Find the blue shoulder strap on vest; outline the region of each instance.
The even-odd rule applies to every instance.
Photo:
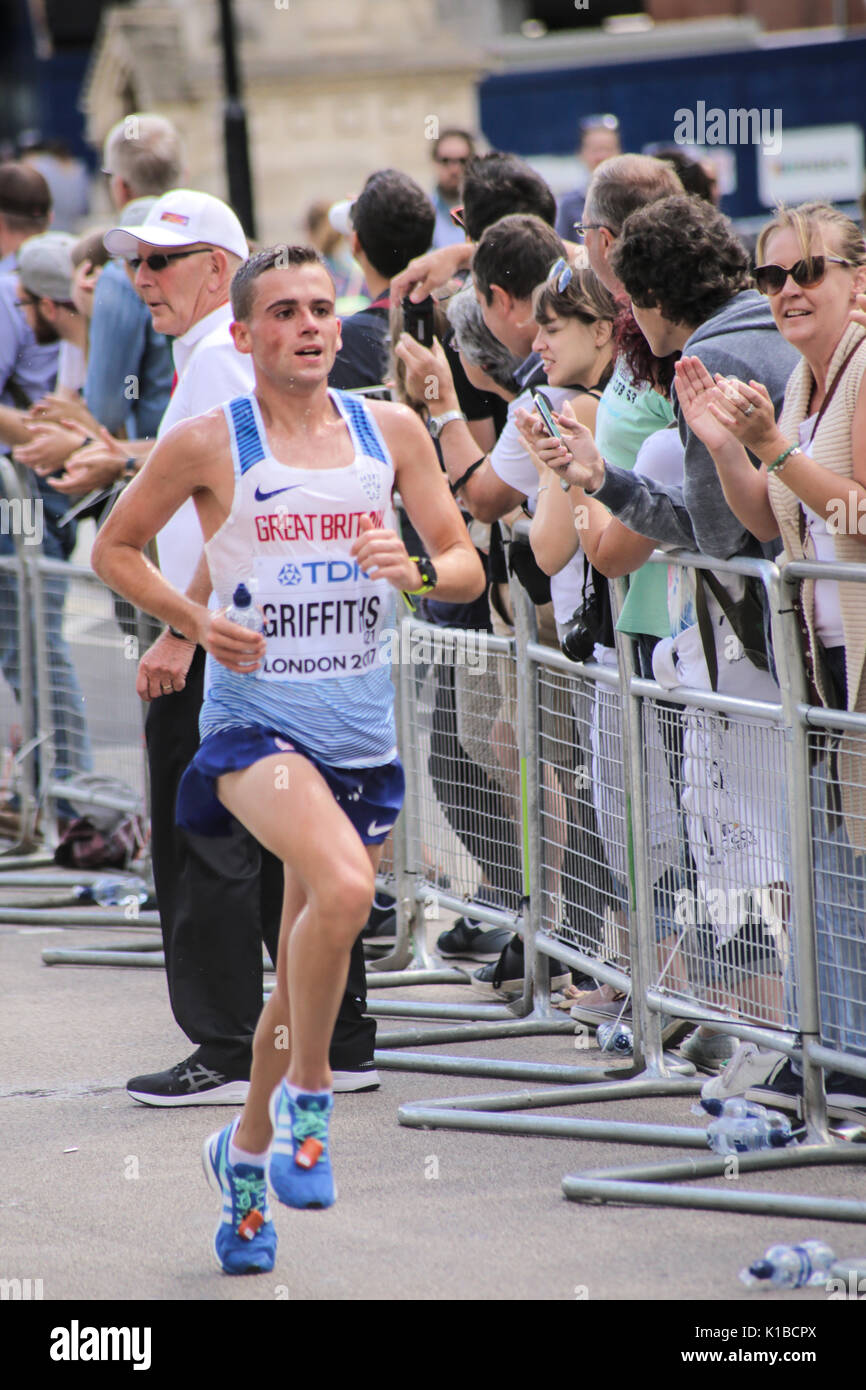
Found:
[[[357,439],[363,453],[386,464],[390,462],[385,452],[381,436],[372,419],[363,400],[345,392],[336,392]]]
[[[259,434],[252,403],[249,397],[238,397],[228,403],[228,410],[241,474],[266,457],[265,450]]]

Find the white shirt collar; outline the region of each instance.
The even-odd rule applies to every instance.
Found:
[[[193,324],[185,334],[175,339],[172,345],[172,355],[178,378],[182,376],[197,345],[214,330],[232,322],[234,318],[230,302],[227,301]]]

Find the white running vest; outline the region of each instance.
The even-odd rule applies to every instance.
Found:
[[[310,753],[335,766],[375,766],[394,757],[393,692],[389,670],[380,657],[381,635],[394,621],[396,592],[388,581],[365,577],[350,551],[364,514],[378,526],[395,527],[391,498],[395,471],[380,430],[364,401],[333,390],[328,393],[348,428],[356,454],[349,466],[315,470],[285,465],[272,456],[255,394],[235,399],[223,406],[229,428],[235,475],[235,491],[230,515],[205,546],[213,588],[221,608],[229,604],[238,582],[246,583],[264,617],[267,652],[262,668],[252,676],[231,673],[208,656],[205,702],[201,714],[201,737],[235,726],[259,724],[297,739]]]

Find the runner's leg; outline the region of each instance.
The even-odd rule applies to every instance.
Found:
[[[374,890],[372,861],[346,814],[340,809],[321,774],[301,755],[286,753],[264,758],[246,769],[221,776],[218,785],[219,798],[264,846],[283,860],[292,883],[286,898],[287,911],[296,913],[290,921],[283,915],[277,976],[286,982],[289,1012],[278,1002],[261,1023],[264,1057],[271,1045],[264,1033],[291,1021],[292,1030],[288,1080],[304,1091],[331,1089],[328,1046],[347,975],[350,947],[368,916]],[[270,1134],[264,1083],[258,1086],[258,1049],[254,1057],[253,1083],[242,1120],[243,1136]],[[303,807],[303,815],[286,815],[286,790],[290,790],[292,807]],[[249,1149],[260,1152],[266,1144]]]

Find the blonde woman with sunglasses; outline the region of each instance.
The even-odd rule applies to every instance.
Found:
[[[677,389],[686,419],[712,453],[729,506],[761,541],[781,536],[785,560],[865,563],[866,551],[866,332],[857,305],[866,287],[866,247],[857,224],[827,204],[809,203],[792,210],[782,209],[762,232],[757,247],[756,286],[768,296],[779,331],[802,355],[790,378],[778,424],[764,385],[711,377],[695,358],[685,358],[677,365]],[[816,923],[822,1038],[825,1045],[866,1057],[866,757],[862,736],[831,738],[814,767],[812,801]],[[799,601],[806,639],[806,659],[817,699],[827,706],[866,714],[866,608],[861,584],[806,580],[800,584]],[[862,1118],[866,1111],[866,1081],[839,1072],[827,1076],[828,1108],[833,1113]],[[746,447],[762,462],[758,470],[749,462]],[[832,813],[833,802],[841,804],[841,816]]]

